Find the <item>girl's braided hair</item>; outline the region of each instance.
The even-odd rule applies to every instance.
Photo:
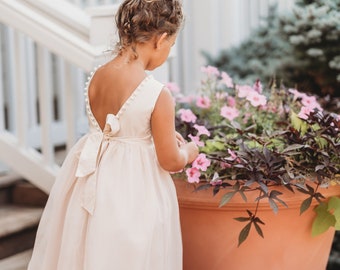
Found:
[[[119,41],[117,45],[116,49],[119,54],[128,47],[131,47],[134,52],[136,59],[138,56],[135,50],[135,45],[139,43],[143,43],[148,41],[154,37],[161,34],[166,33],[170,36],[177,33],[183,21],[183,17],[182,6],[179,0],[125,0],[120,6],[115,18],[119,37]]]

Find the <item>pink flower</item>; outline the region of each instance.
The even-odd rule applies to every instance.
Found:
[[[313,111],[313,108],[309,107],[302,107],[298,115],[298,117],[302,118],[300,119],[306,119],[304,120],[308,119],[309,114]]]
[[[249,85],[245,85],[239,86],[240,85],[236,86],[236,88],[238,92],[238,97],[243,98],[247,97],[249,94],[249,93],[254,91]]]
[[[210,184],[213,186],[218,186],[222,184],[224,182],[220,179],[214,179],[210,181]]]
[[[209,76],[216,76],[216,77],[220,75],[220,74],[219,70],[215,67],[209,65],[205,67],[203,67],[202,66],[201,71]]]
[[[294,100],[297,100],[299,98],[303,98],[307,96],[306,94],[302,93],[295,89],[288,89],[288,91],[294,95]]]
[[[180,109],[178,112],[180,115],[182,121],[184,122],[188,122],[188,123],[190,122],[195,123],[197,118],[195,114],[189,109]]]
[[[240,158],[238,158],[235,152],[229,149],[228,148],[228,153],[229,153],[231,158],[237,162],[240,163]]]
[[[227,150],[231,157],[231,158],[236,159],[237,157],[237,156],[234,151],[233,151],[229,149]]]
[[[224,92],[217,92],[215,95],[216,99],[220,100],[224,100],[228,95],[228,93]]]
[[[198,169],[202,171],[206,171],[209,166],[210,166],[211,162],[209,159],[207,159],[205,154],[199,154],[197,158],[193,161],[192,165],[193,167]]]
[[[237,117],[239,116],[239,111],[235,108],[229,107],[225,105],[221,108],[220,115],[224,117],[230,121],[231,121]]]
[[[246,124],[249,120],[250,119],[251,119],[252,114],[250,113],[246,113],[244,114],[243,123]]]
[[[204,146],[204,142],[200,141],[200,140],[199,136],[194,136],[191,134],[188,135],[188,136],[197,146],[202,147]]]
[[[317,101],[315,96],[309,96],[305,95],[302,99],[301,102],[305,107],[309,107],[313,109],[316,108],[321,111],[322,109],[320,105]]]
[[[233,83],[231,78],[226,72],[222,72],[221,75],[222,78],[221,81],[222,82],[228,87],[231,88],[233,87]]]
[[[166,86],[170,91],[172,93],[178,93],[180,92],[180,88],[179,87],[176,83],[172,82],[168,82],[166,85]]]
[[[263,87],[262,89],[262,85],[260,81],[261,80],[256,80],[256,81],[253,87],[254,90],[259,93],[262,93]]]
[[[186,96],[179,96],[177,97],[177,101],[180,103],[189,103],[193,102],[196,98],[196,96],[194,95],[190,95]]]
[[[186,170],[186,174],[188,178],[188,182],[191,183],[199,183],[199,178],[201,174],[199,170],[198,169],[193,167],[194,168],[189,168]]]
[[[193,126],[198,132],[197,136],[204,135],[210,136],[210,133],[205,126],[201,126],[196,124]]]
[[[250,91],[252,92],[249,92],[247,97],[246,99],[250,102],[252,106],[257,107],[261,105],[262,106],[266,105],[266,103],[267,101],[265,96],[260,94],[259,93],[255,91]]]
[[[231,165],[225,162],[220,162],[219,164],[222,169],[230,168],[231,166]]]
[[[236,105],[236,101],[234,97],[230,96],[227,97],[227,102],[230,107],[235,107]]]
[[[204,109],[210,108],[211,104],[211,102],[209,98],[209,97],[204,96],[202,97],[198,97],[196,101],[196,103],[197,107],[202,108],[206,108]]]

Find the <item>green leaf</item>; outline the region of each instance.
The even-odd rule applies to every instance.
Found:
[[[277,214],[278,210],[278,207],[274,200],[271,198],[268,199],[269,203],[269,204],[275,214]]]
[[[296,130],[300,131],[300,132],[302,136],[307,132],[308,126],[306,122],[299,118],[297,114],[295,112],[291,111],[290,118],[292,125]]]
[[[243,190],[239,190],[239,193],[244,201],[247,202],[247,198],[244,192],[244,188],[241,189]]]
[[[228,203],[235,194],[237,192],[230,192],[225,194],[224,194],[220,202],[219,208],[220,207],[221,207]]]
[[[333,196],[335,197],[331,197],[328,202],[328,211],[332,211],[333,214],[335,218],[336,222],[334,226],[336,230],[340,230],[340,198]]]
[[[335,217],[328,211],[328,205],[327,203],[323,203],[316,207],[314,210],[317,214],[317,215],[312,225],[312,236],[316,236],[321,234],[328,230],[329,228],[330,227],[335,225],[336,221]]]
[[[257,232],[263,239],[264,237],[262,230],[259,225],[258,225],[256,221],[254,221],[254,225]]]
[[[310,206],[312,202],[313,197],[312,196],[308,198],[303,201],[300,208],[300,215],[307,210]]]
[[[249,222],[241,231],[239,235],[239,238],[238,247],[246,240],[249,234],[251,227],[252,222]]]
[[[298,144],[293,144],[285,148],[282,152],[282,153],[286,153],[292,151],[299,150],[304,147],[304,145]]]
[[[233,219],[237,220],[235,221],[244,222],[248,221],[252,218],[250,217],[238,217]]]

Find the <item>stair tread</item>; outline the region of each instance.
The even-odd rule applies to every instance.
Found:
[[[43,208],[37,207],[27,207],[11,205],[2,205],[0,208],[0,238],[13,233],[18,232],[22,230],[36,225],[39,223],[43,210]]]
[[[6,188],[10,186],[12,186],[17,183],[22,181],[22,177],[14,173],[6,173],[8,174],[0,175],[0,188]]]
[[[10,257],[0,260],[0,269],[3,270],[26,270],[30,259],[32,254],[32,249],[25,251],[14,255]]]

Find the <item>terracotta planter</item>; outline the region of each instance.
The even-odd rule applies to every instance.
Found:
[[[261,239],[253,227],[248,238],[240,247],[237,247],[239,232],[246,224],[234,220],[233,217],[247,216],[245,209],[255,210],[255,203],[251,203],[258,194],[254,194],[253,198],[248,196],[248,203],[244,202],[240,196],[236,195],[231,202],[222,208],[218,207],[221,195],[213,198],[211,190],[197,192],[193,193],[193,186],[181,180],[175,180],[180,209],[184,255],[184,270],[243,270],[248,269],[293,270],[297,269],[322,270],[326,267],[335,230],[329,229],[325,234],[312,238],[311,233],[311,226],[315,214],[312,207],[300,216],[299,211],[301,202],[307,196],[299,192],[294,194],[284,189],[285,194],[280,197],[288,204],[289,208],[281,207],[276,216],[266,202],[260,204],[259,217],[267,224],[262,227],[265,239]],[[331,196],[340,194],[340,186],[322,190],[323,196]]]

